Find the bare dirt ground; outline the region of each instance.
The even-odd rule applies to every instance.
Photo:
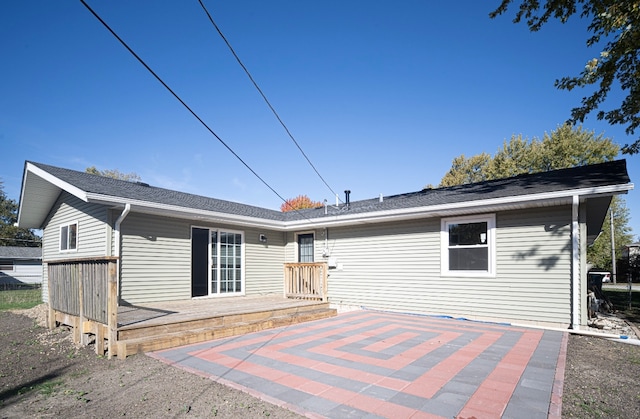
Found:
[[[49,332],[44,326],[44,308],[40,306],[20,313],[0,312],[0,418],[59,417],[110,418],[114,417],[211,418],[299,418],[297,414],[255,398],[250,395],[162,363],[144,355],[136,355],[124,361],[100,358],[89,348],[76,348],[71,341],[70,332],[60,329]],[[640,374],[640,346],[616,342],[600,338],[570,335],[568,344],[562,410],[562,417],[598,418],[640,418],[640,391],[638,386]]]
[[[0,418],[107,418],[120,417],[143,418],[299,418],[299,415],[207,379],[170,366],[144,355],[135,355],[124,361],[99,357],[90,348],[73,346],[70,332],[63,329],[50,331],[38,324],[44,324],[43,310],[38,308],[22,312],[31,316],[0,311]]]

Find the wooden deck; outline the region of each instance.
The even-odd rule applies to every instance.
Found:
[[[115,354],[122,359],[134,353],[158,350],[256,331],[328,317],[336,315],[336,310],[330,309],[328,303],[310,300],[286,298],[272,295],[268,296],[235,297],[198,299],[129,306],[119,306],[118,311],[118,324]]]
[[[74,342],[84,345],[94,342],[96,354],[124,358],[133,353],[163,349],[323,318],[336,315],[336,310],[330,309],[327,300],[327,263],[285,264],[284,294],[271,296],[206,298],[132,306],[119,305],[117,257],[47,260],[49,299],[48,328],[53,329],[62,323],[72,327]]]

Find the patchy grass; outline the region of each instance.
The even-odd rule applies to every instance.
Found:
[[[39,384],[23,387],[18,390],[18,394],[22,395],[34,390],[38,391],[40,394],[46,398],[56,394],[57,390],[63,385],[63,380],[56,380],[54,381],[47,381]]]
[[[603,289],[603,292],[613,305],[615,309],[623,313],[628,320],[636,324],[640,324],[640,291],[635,290],[630,293],[627,289]]]
[[[24,285],[19,287],[12,285],[0,285],[0,311],[18,309],[27,309],[35,307],[42,302],[42,293],[40,285]]]

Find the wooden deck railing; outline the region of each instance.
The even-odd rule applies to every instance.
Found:
[[[86,344],[88,339],[87,334],[94,334],[96,343],[96,353],[104,352],[104,337],[112,343],[109,347],[109,357],[111,357],[113,345],[116,341],[117,335],[117,258],[111,257],[93,258],[47,261],[49,306],[49,327],[53,329],[58,321],[70,323],[74,328],[74,341]]]
[[[327,288],[328,268],[326,263],[288,263],[284,265],[285,271],[285,296],[289,298],[316,299],[322,301],[327,301]]]

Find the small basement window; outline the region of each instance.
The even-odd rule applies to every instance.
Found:
[[[60,226],[60,251],[72,251],[77,250],[77,248],[78,222],[68,224]]]
[[[495,215],[476,217],[462,217],[443,219],[441,230],[441,244],[442,274],[452,276],[483,276],[495,274]]]

